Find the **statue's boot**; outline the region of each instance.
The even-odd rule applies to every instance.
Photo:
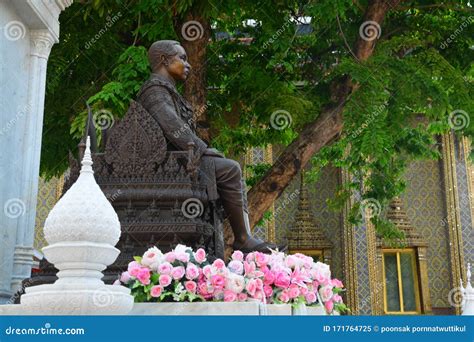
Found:
[[[271,250],[277,250],[282,251],[286,250],[286,246],[280,246],[273,243],[266,242],[252,236],[249,222],[248,213],[244,211],[242,207],[236,206],[230,206],[230,208],[225,208],[225,209],[229,216],[229,220],[234,233],[234,242],[233,246],[234,250],[239,250],[245,253],[255,252],[256,251],[264,253],[271,253]]]

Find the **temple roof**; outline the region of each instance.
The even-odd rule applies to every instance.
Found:
[[[302,169],[301,173],[300,192],[299,201],[295,218],[295,222],[288,235],[288,246],[290,250],[307,249],[319,249],[330,248],[333,246],[326,238],[320,227],[317,225],[310,208],[307,188],[304,183],[304,172]]]

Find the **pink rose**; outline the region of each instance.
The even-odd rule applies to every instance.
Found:
[[[135,261],[133,261],[128,264],[128,270],[127,270],[130,275],[136,278],[138,273],[142,267],[140,264]]]
[[[143,285],[146,285],[150,284],[150,274],[151,276],[149,269],[146,268],[142,268],[138,271],[137,278]]]
[[[244,267],[245,275],[250,276],[252,276],[256,269],[256,264],[253,262],[249,262],[245,261],[244,263]]]
[[[305,295],[305,299],[308,304],[310,304],[316,302],[317,298],[316,294],[313,292],[307,292]]]
[[[191,263],[190,262],[187,266],[186,271],[186,277],[190,280],[196,279],[199,275],[199,268],[195,265]]]
[[[171,272],[171,276],[176,280],[180,280],[185,274],[185,270],[183,266],[177,266],[179,267],[174,267]]]
[[[301,295],[305,296],[308,292],[308,289],[304,287],[300,287],[299,290]]]
[[[276,286],[284,289],[288,287],[290,284],[290,276],[287,274],[283,272],[278,272],[275,276],[275,280],[274,282]]]
[[[198,264],[203,263],[205,260],[206,262],[206,253],[204,249],[200,248],[194,253],[194,258]]]
[[[273,273],[274,272],[268,271],[264,273],[264,284],[267,285],[271,285],[273,284],[275,280],[275,277]]]
[[[255,296],[254,294],[253,298],[258,299],[262,301],[263,301],[264,297],[264,292],[259,290],[258,289],[255,293]]]
[[[112,285],[121,285],[121,283],[120,279],[116,279]]]
[[[173,266],[168,262],[164,262],[158,266],[158,272],[161,274],[170,274],[173,268]]]
[[[219,275],[215,275],[211,276],[211,282],[212,286],[216,289],[222,289],[225,285],[225,279],[223,276]]]
[[[298,286],[294,284],[291,284],[289,288],[288,294],[291,299],[298,297],[300,293]]]
[[[333,291],[331,286],[324,286],[320,288],[319,293],[323,302],[326,302],[330,300],[333,295]]]
[[[195,293],[196,293],[197,288],[197,284],[193,281],[186,281],[185,284],[185,288],[188,292]]]
[[[203,269],[203,273],[205,277],[210,278],[211,276],[212,271],[211,269],[211,265],[205,265]]]
[[[251,252],[253,253],[248,253],[245,259],[245,261],[249,262],[249,263],[255,260],[255,252]]]
[[[331,280],[331,285],[338,288],[343,288],[344,286],[342,282],[338,279],[335,278]]]
[[[240,275],[244,274],[243,273],[243,263],[240,261],[236,260],[232,260],[228,265],[229,270],[234,273]]]
[[[238,301],[241,302],[246,301],[248,298],[247,294],[243,293],[239,293],[237,296]]]
[[[131,277],[128,271],[126,271],[121,274],[120,281],[125,284],[128,284],[131,279]]]
[[[169,252],[165,254],[164,257],[167,262],[171,263],[175,262],[176,258],[176,254],[173,252]]]
[[[237,295],[233,292],[229,290],[225,290],[224,293],[224,301],[227,302],[233,302],[237,300]]]
[[[232,259],[233,260],[242,261],[244,260],[244,256],[242,252],[237,250],[238,251],[234,251],[231,257]]]
[[[190,258],[188,253],[184,252],[180,253],[176,253],[176,259],[180,261],[185,263],[189,262],[189,260]]]
[[[260,252],[256,252],[255,255],[255,260],[258,266],[260,267],[264,267],[269,261],[269,256],[266,254]]]
[[[252,296],[254,296],[258,288],[256,279],[250,279],[246,286],[246,289],[248,293]]]
[[[163,287],[165,287],[171,284],[172,280],[171,276],[166,274],[161,274],[159,278],[159,284]]]
[[[267,285],[265,285],[263,289],[264,289],[265,296],[267,297],[271,297],[273,293],[273,290],[271,286]]]
[[[278,298],[281,302],[285,303],[289,302],[290,298],[287,291],[285,290],[283,290],[278,297]]]
[[[204,298],[208,299],[212,297],[212,293],[211,292],[210,293],[207,284],[205,282],[198,284],[198,290],[199,294],[203,296]]]
[[[216,269],[220,270],[224,268],[225,266],[225,265],[224,261],[220,259],[217,259],[213,262],[212,267],[213,265]]]
[[[334,294],[332,298],[333,301],[337,303],[341,303],[343,302],[342,297],[338,294]]]
[[[326,277],[325,276],[325,275],[321,273],[317,273],[315,277],[313,278],[317,281],[322,285],[328,285],[330,281],[330,279]]]
[[[162,287],[157,285],[155,286],[153,286],[150,291],[150,295],[155,298],[160,296],[162,292]]]
[[[331,301],[326,301],[324,305],[328,313],[332,313],[334,307],[334,303]]]

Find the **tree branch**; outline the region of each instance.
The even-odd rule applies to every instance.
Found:
[[[250,223],[252,227],[262,218],[264,213],[281,194],[300,170],[304,167],[313,155],[336,138],[341,133],[343,126],[342,112],[345,104],[357,86],[349,78],[341,80],[335,85],[332,96],[335,100],[332,106],[323,110],[316,120],[306,125],[300,134],[281,154],[273,165],[258,183],[251,188],[248,194],[248,202],[250,210]],[[391,7],[395,7],[402,1],[398,0],[370,0],[364,14],[363,21],[376,21],[380,26]],[[365,61],[372,55],[377,39],[368,41],[359,36],[355,44],[354,54],[357,60]]]

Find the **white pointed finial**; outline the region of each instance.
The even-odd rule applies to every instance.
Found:
[[[90,136],[87,136],[86,143],[86,147],[83,158],[81,162],[82,167],[80,173],[89,173],[93,174],[93,171],[92,166],[93,162],[91,157],[90,144]]]

